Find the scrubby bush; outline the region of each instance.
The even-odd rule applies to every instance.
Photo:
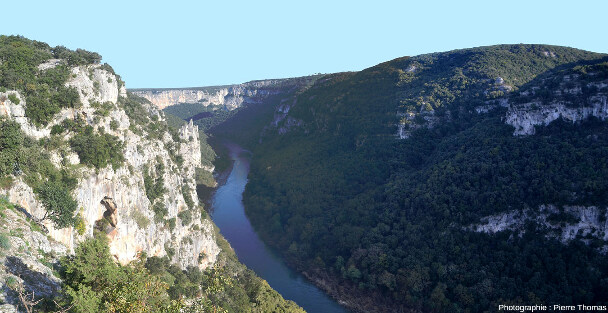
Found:
[[[184,184],[181,189],[184,200],[190,210],[191,209],[194,207],[194,203],[192,199],[191,193],[191,189],[189,188],[187,184]]]
[[[169,259],[172,259],[175,254],[175,249],[170,246],[169,246],[166,242],[164,246],[165,252],[166,252]]]
[[[160,202],[156,202],[153,206],[152,208],[154,212],[155,216],[154,217],[154,221],[158,223],[159,222],[163,221],[164,217],[168,214],[168,210],[166,206],[162,203]]]
[[[151,275],[141,262],[133,262],[126,266],[119,265],[114,262],[109,250],[105,236],[99,235],[79,244],[73,256],[65,257],[61,259],[62,270],[61,274],[64,284],[62,290],[68,303],[74,312],[167,312],[176,313],[180,311],[181,303],[170,300],[166,291],[168,286],[157,277]]]
[[[74,226],[78,234],[81,236],[86,232],[86,223],[82,215],[83,214],[78,214],[75,218]]]
[[[118,137],[107,134],[96,134],[91,126],[86,126],[84,132],[76,134],[70,141],[70,145],[72,148],[79,156],[81,163],[94,167],[98,169],[103,168],[109,164],[111,164],[113,168],[118,168],[124,161],[123,144],[118,138]]]
[[[23,161],[22,146],[24,142],[24,135],[20,128],[19,124],[13,121],[8,121],[0,117],[0,177],[12,174],[15,170],[19,168],[19,164]]]
[[[163,177],[164,173],[164,164],[161,160],[157,159],[156,162],[154,178],[149,172],[149,168],[146,166],[143,171],[144,179],[144,184],[146,195],[150,202],[154,203],[156,199],[161,199],[166,191],[166,189],[164,186],[164,181]]]
[[[133,210],[131,213],[131,218],[135,221],[139,228],[146,228],[150,223],[150,221],[144,214],[137,210]]]
[[[176,225],[176,218],[174,217],[167,220],[165,220],[165,224],[169,227],[170,231],[173,231],[175,229]]]
[[[51,135],[54,135],[63,133],[65,130],[65,128],[60,124],[55,124],[57,125],[53,125],[51,129]]]
[[[0,249],[8,250],[11,247],[10,240],[6,234],[0,234]]]
[[[180,219],[183,227],[191,223],[192,221],[192,212],[189,210],[185,210],[178,213],[178,216]]]
[[[43,220],[48,218],[54,223],[57,228],[63,228],[74,225],[75,220],[73,216],[78,204],[71,195],[68,189],[56,182],[47,182],[35,189],[35,190],[41,203],[44,207],[46,212],[42,219]]]
[[[15,94],[10,94],[9,93],[8,98],[11,102],[15,104],[19,104],[20,102],[20,101]]]

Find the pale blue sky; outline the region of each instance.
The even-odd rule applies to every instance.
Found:
[[[608,52],[607,23],[608,1],[542,1],[538,0],[514,1],[382,1],[334,1],[328,0],[284,1],[181,1],[39,1],[15,0],[1,4],[0,34],[17,34],[54,45],[63,45],[72,49],[81,48],[98,52],[123,78],[129,88],[202,86],[238,83],[257,79],[291,77],[312,74],[359,70],[401,56],[504,43],[541,43],[568,46],[598,52]]]

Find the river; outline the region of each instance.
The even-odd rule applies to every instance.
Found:
[[[258,275],[265,280],[286,299],[292,300],[302,307],[309,313],[345,313],[349,312],[299,273],[288,268],[278,254],[270,250],[260,239],[252,227],[245,214],[242,198],[242,194],[245,188],[249,171],[249,153],[236,144],[226,144],[230,152],[230,156],[234,162],[232,170],[225,184],[218,188],[213,197],[211,217],[219,228],[221,233],[229,242],[235,251],[239,260]]]

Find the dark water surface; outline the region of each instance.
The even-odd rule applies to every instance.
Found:
[[[242,194],[246,185],[249,168],[249,153],[237,145],[233,144],[227,144],[231,157],[234,161],[234,166],[225,184],[218,189],[213,197],[213,205],[212,218],[219,228],[222,235],[228,240],[235,251],[239,260],[265,280],[286,299],[292,300],[305,309],[308,313],[345,313],[349,312],[335,301],[300,274],[288,268],[280,257],[265,246],[253,229],[245,214],[242,199]]]

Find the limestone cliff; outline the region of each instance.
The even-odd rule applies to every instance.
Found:
[[[547,125],[553,121],[560,118],[573,123],[594,117],[604,120],[608,117],[608,80],[599,71],[582,74],[570,74],[553,79],[558,81],[552,85],[549,91],[546,81],[550,80],[546,78],[540,86],[532,86],[521,92],[513,99],[511,99],[508,112],[506,113],[505,122],[515,128],[514,135],[530,135],[535,133],[535,126]]]
[[[537,210],[526,209],[518,211],[511,211],[482,218],[480,223],[469,226],[469,230],[486,233],[494,233],[504,231],[512,231],[519,234],[525,233],[526,223],[533,223],[547,230],[547,237],[553,237],[565,244],[573,240],[580,240],[587,243],[593,238],[603,240],[604,244],[600,249],[603,253],[608,252],[608,214],[605,207],[589,206],[564,206],[560,208],[554,205],[540,205]]]
[[[287,89],[296,88],[308,84],[316,76],[310,76],[298,78],[261,80],[234,85],[210,87],[181,88],[169,89],[132,89],[130,91],[139,96],[146,98],[159,109],[163,109],[167,107],[182,103],[199,103],[203,106],[218,106],[228,110],[233,110],[247,104],[254,103],[259,103],[269,97],[283,92]]]
[[[213,265],[220,250],[215,241],[212,222],[201,217],[194,178],[195,168],[201,167],[200,145],[197,126],[190,124],[183,127],[176,139],[166,132],[154,137],[148,128],[131,119],[125,111],[126,90],[117,76],[98,65],[72,66],[70,78],[65,85],[75,87],[78,92],[82,106],[78,108],[64,108],[45,126],[37,126],[25,116],[26,100],[18,91],[10,90],[0,93],[0,115],[16,121],[26,135],[38,139],[50,137],[52,127],[66,120],[81,120],[96,131],[116,136],[123,145],[124,163],[116,169],[109,165],[105,168],[97,169],[81,165],[78,155],[68,147],[60,151],[48,151],[51,161],[58,167],[77,171],[78,183],[73,195],[78,204],[78,213],[85,221],[84,233],[80,234],[72,227],[57,230],[50,221],[44,221],[49,237],[65,245],[70,252],[84,238],[92,235],[96,224],[103,220],[108,207],[101,202],[105,199],[112,202],[116,209],[113,213],[113,222],[105,229],[110,239],[110,249],[115,258],[123,264],[135,259],[140,252],[144,252],[149,256],[163,256],[168,254],[184,268],[191,265],[203,268]],[[45,212],[32,188],[25,183],[24,178],[18,175],[13,177],[13,182],[8,189],[0,189],[0,193],[35,217],[42,217]],[[151,202],[146,193],[144,178],[147,174],[161,181],[164,192],[155,202],[167,212],[160,218],[155,218]],[[143,103],[144,116],[157,125],[166,125],[163,114],[156,107]],[[38,70],[44,71],[61,62],[55,59],[53,64],[42,63]],[[149,168],[160,165],[165,169],[162,173],[146,172]],[[191,219],[182,221],[178,214],[189,209]],[[69,133],[60,135],[65,142],[74,135]],[[100,113],[100,108],[104,108],[105,112]]]

